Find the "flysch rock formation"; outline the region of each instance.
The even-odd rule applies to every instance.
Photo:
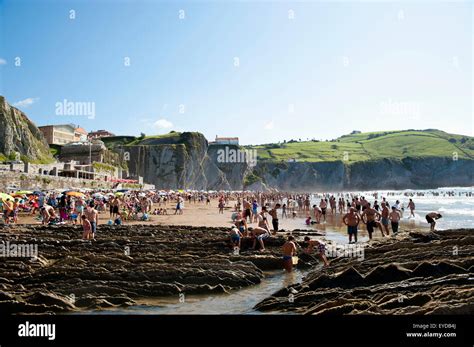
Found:
[[[275,237],[266,241],[266,253],[260,253],[248,250],[250,240],[246,240],[239,255],[235,255],[229,244],[228,231],[217,228],[206,228],[146,225],[134,226],[111,226],[101,225],[98,230],[98,240],[90,242],[81,240],[82,229],[78,226],[18,226],[0,229],[0,237],[3,249],[9,245],[38,245],[38,255],[36,259],[21,257],[2,257],[0,261],[0,312],[8,314],[31,313],[55,313],[129,306],[137,300],[167,296],[179,297],[179,293],[192,294],[220,293],[260,283],[264,275],[263,271],[282,269],[280,250],[285,237]],[[300,266],[307,269],[311,266],[310,262],[302,260]]]
[[[257,304],[255,309],[264,312],[273,311],[320,315],[367,314],[474,314],[474,237],[472,228],[431,232],[413,231],[397,237],[371,243],[365,248],[364,257],[362,261],[349,257],[339,257],[331,261],[330,266],[322,270],[312,271],[303,279],[302,283],[284,288]]]

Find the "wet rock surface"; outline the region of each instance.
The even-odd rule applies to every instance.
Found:
[[[130,306],[138,299],[171,296],[179,297],[179,293],[194,294],[219,293],[260,283],[264,276],[263,271],[282,268],[280,252],[284,239],[282,235],[265,240],[266,249],[264,253],[248,249],[252,243],[250,239],[243,239],[241,254],[234,254],[229,242],[227,230],[216,228],[205,228],[170,226],[135,225],[115,227],[99,225],[97,241],[81,241],[82,229],[78,226],[17,226],[0,229],[0,239],[4,248],[8,245],[38,245],[38,258],[4,256],[0,258],[0,313],[54,313]],[[309,267],[309,263],[302,260],[299,265]]]
[[[258,311],[273,311],[323,315],[356,314],[474,314],[474,229],[461,229],[430,232],[418,232],[403,233],[397,237],[374,242],[365,246],[363,260],[347,257],[339,257],[332,260],[329,267],[312,271],[303,279],[302,283],[283,288],[255,306]]]

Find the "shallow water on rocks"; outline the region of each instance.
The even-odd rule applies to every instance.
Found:
[[[265,277],[260,284],[229,292],[229,293],[190,295],[184,297],[168,297],[152,299],[147,299],[143,302],[138,301],[138,305],[132,306],[125,309],[113,309],[101,311],[87,312],[89,313],[96,314],[261,314],[252,308],[258,303],[280,289],[292,284],[299,283],[307,272],[296,269],[293,273],[287,273],[282,270],[277,271],[265,272]]]

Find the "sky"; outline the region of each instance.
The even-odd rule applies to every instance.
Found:
[[[171,131],[200,131],[211,141],[216,136],[239,136],[241,144],[261,144],[293,139],[332,139],[355,130],[370,131],[435,128],[457,134],[474,136],[473,97],[473,2],[343,1],[159,1],[145,0],[123,1],[98,0],[94,1],[0,0],[0,95],[27,114],[37,125],[74,123],[88,130],[106,129],[118,135],[161,134]]]

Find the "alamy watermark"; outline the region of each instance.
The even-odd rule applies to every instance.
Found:
[[[365,249],[364,245],[360,244],[329,244],[331,245],[326,245],[325,250],[325,256],[332,258],[339,257],[352,258],[356,258],[360,261],[365,260]]]
[[[0,257],[31,258],[35,261],[38,257],[38,244],[27,244],[29,243],[21,244],[17,244],[7,241],[4,243],[0,243]]]
[[[95,111],[95,102],[86,101],[84,102],[79,102],[69,101],[66,99],[55,103],[55,114],[59,116],[86,116],[90,119],[95,119],[96,112]]]
[[[421,114],[421,104],[418,102],[398,101],[394,101],[390,99],[380,103],[380,115],[397,116],[407,116],[416,120],[420,118]]]
[[[231,148],[228,146],[224,146],[226,147],[221,149],[217,150],[217,163],[247,163],[250,167],[254,167],[257,163],[257,149],[239,149]]]

